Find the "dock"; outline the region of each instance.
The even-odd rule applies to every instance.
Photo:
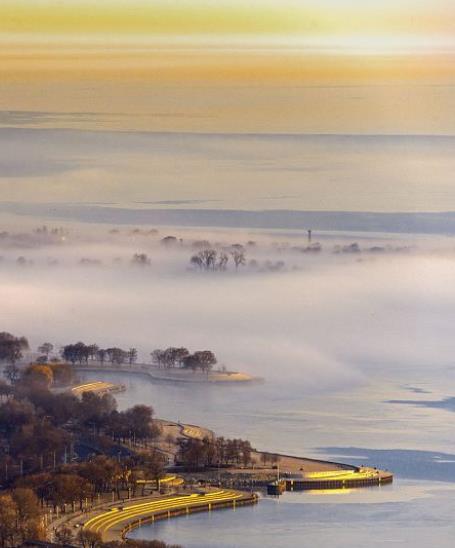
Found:
[[[393,482],[393,475],[391,472],[369,467],[362,467],[349,470],[339,470],[315,472],[310,472],[299,477],[283,478],[267,484],[267,493],[270,495],[280,495],[287,491],[322,490],[357,488],[377,486],[388,484]]]

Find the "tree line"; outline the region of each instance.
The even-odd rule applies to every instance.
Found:
[[[208,373],[217,362],[217,358],[213,352],[208,350],[198,351],[191,353],[186,347],[168,347],[166,350],[156,349],[151,353],[151,359],[153,364],[163,368],[179,368],[190,369],[194,371],[199,369],[204,372]]]
[[[246,254],[242,245],[238,244],[234,244],[228,249],[219,250],[209,247],[202,249],[190,257],[190,265],[198,270],[207,271],[226,271],[228,268],[230,260],[232,260],[236,271],[240,267],[246,265]]]
[[[139,480],[150,479],[159,480],[165,473],[166,460],[163,454],[152,447],[142,449],[159,436],[160,430],[153,418],[154,412],[150,406],[138,405],[123,411],[117,411],[115,399],[109,394],[100,396],[91,392],[83,393],[81,399],[68,392],[51,393],[45,385],[26,369],[13,385],[0,380],[0,480],[2,487],[0,491],[0,547],[16,546],[27,539],[44,539],[43,516],[46,507],[63,512],[89,506],[106,494],[121,498],[122,492],[134,497],[146,486]],[[102,546],[101,539],[91,537],[92,546]],[[70,539],[84,546],[87,539]]]
[[[0,449],[0,476],[3,485],[10,485],[20,478],[45,474],[43,481],[48,487],[52,484],[46,474],[51,474],[57,483],[65,478],[55,479],[61,473],[81,476],[81,468],[75,468],[72,462],[76,446],[85,445],[93,449],[94,454],[114,455],[114,461],[120,448],[125,446],[131,449],[123,452],[130,460],[126,459],[126,466],[132,465],[146,467],[149,473],[153,467],[155,476],[163,473],[165,463],[161,454],[157,453],[152,460],[134,461],[136,448],[144,447],[159,436],[160,430],[153,418],[154,411],[150,406],[138,405],[123,411],[117,411],[115,399],[109,394],[99,395],[89,392],[83,393],[81,399],[68,392],[52,393],[44,383],[38,381],[26,371],[13,385],[0,381]],[[41,492],[43,501],[59,503],[59,488],[54,486],[51,491]],[[105,482],[101,488],[93,478],[90,488],[91,497],[108,488]],[[86,485],[81,479],[78,485]]]
[[[137,361],[138,353],[136,348],[129,348],[127,351],[117,347],[112,347],[104,349],[95,344],[86,344],[82,342],[65,345],[62,349],[61,354],[64,359],[74,365],[77,363],[82,364],[88,364],[89,361],[95,361],[104,364],[108,362],[113,365],[121,365],[125,363],[132,365]]]
[[[117,347],[102,348],[95,344],[88,344],[81,341],[74,343],[66,344],[60,349],[59,356],[53,353],[55,346],[48,342],[41,344],[38,348],[40,355],[32,366],[28,368],[27,373],[33,377],[48,377],[49,385],[55,382],[61,384],[70,382],[72,373],[65,365],[62,360],[73,365],[95,363],[102,365],[107,364],[118,366],[126,363],[131,366],[137,362],[138,352],[136,348],[132,347],[127,350]],[[211,350],[200,350],[193,352],[184,347],[169,347],[165,349],[155,349],[150,354],[151,360],[154,365],[164,368],[178,368],[202,371],[208,373],[217,363],[216,355]],[[17,381],[21,373],[16,363],[23,358],[23,353],[31,348],[26,337],[17,337],[4,331],[0,336],[0,361],[6,364],[4,371],[5,375],[12,384]]]
[[[252,462],[252,453],[253,449],[249,441],[238,439],[226,439],[223,437],[206,437],[201,440],[193,438],[185,440],[181,445],[178,456],[178,462],[186,466],[197,468],[203,467],[224,466],[240,465],[247,466]]]

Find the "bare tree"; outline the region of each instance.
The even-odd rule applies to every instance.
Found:
[[[227,264],[229,260],[229,256],[226,253],[222,252],[221,252],[219,256],[217,266],[218,270],[223,271],[225,271],[227,267]]]
[[[152,363],[157,366],[161,368],[164,364],[164,351],[160,349],[154,349],[150,354]]]
[[[238,270],[239,266],[241,266],[245,265],[246,261],[245,253],[243,249],[234,248],[231,252],[235,266],[236,270]]]
[[[201,258],[198,253],[198,255],[193,255],[190,260],[190,263],[194,266],[195,266],[201,270],[203,269],[203,262]]]
[[[127,357],[129,365],[132,366],[137,360],[138,356],[138,352],[136,348],[130,348],[127,353]]]
[[[127,352],[119,348],[115,347],[113,348],[108,348],[106,351],[108,357],[112,365],[113,364],[122,365],[127,357]]]
[[[11,334],[3,331],[0,335],[0,360],[12,364],[14,364],[23,357],[23,351],[29,349],[29,345],[27,339],[24,337],[16,337]]]
[[[49,343],[50,342],[46,342],[44,343],[38,347],[38,351],[42,354],[46,356],[47,359],[49,359],[49,356],[51,352],[52,352],[54,348],[53,344]]]
[[[12,385],[16,384],[20,378],[20,371],[18,367],[14,364],[9,364],[5,367],[4,371],[4,375]]]
[[[80,545],[84,548],[97,548],[102,546],[102,538],[100,533],[86,529],[80,529],[77,535],[77,540]]]
[[[137,253],[132,256],[131,264],[134,266],[139,266],[141,267],[148,266],[152,263],[147,255],[148,254],[142,253]]]
[[[96,356],[101,365],[104,365],[105,359],[106,361],[107,351],[104,349],[98,349]]]
[[[71,544],[74,539],[72,529],[66,526],[63,526],[56,531],[54,536],[56,542],[63,545],[67,545]]]
[[[175,442],[176,441],[174,436],[170,433],[168,433],[165,438],[165,441],[168,445],[168,449],[170,452],[171,447]]]
[[[191,257],[190,262],[202,270],[210,271],[208,270],[215,270],[217,265],[217,256],[218,254],[216,250],[212,248],[205,248],[200,251],[195,255]]]

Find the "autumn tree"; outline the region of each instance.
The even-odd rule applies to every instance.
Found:
[[[79,475],[84,478],[92,484],[95,493],[99,493],[112,490],[116,481],[119,477],[121,472],[120,466],[118,462],[104,455],[98,455],[89,461],[79,464],[77,470]]]
[[[53,375],[53,379],[55,383],[62,385],[66,385],[71,383],[73,379],[74,372],[70,365],[66,363],[62,363],[57,361],[58,362],[51,362],[47,364],[51,370]]]
[[[35,364],[29,366],[24,373],[24,379],[29,382],[47,387],[48,389],[53,383],[53,372],[50,366],[46,365]]]
[[[15,546],[16,542],[16,521],[17,505],[10,494],[5,493],[5,494],[0,495],[0,546],[3,548],[10,546]]]
[[[152,450],[152,451],[148,453],[141,456],[140,465],[142,469],[143,469],[147,479],[154,479],[158,485],[159,480],[165,476],[165,466],[166,462],[163,454],[156,450]]]
[[[57,428],[46,422],[40,421],[23,427],[20,431],[16,432],[10,439],[10,455],[17,459],[42,459],[47,458],[47,462],[58,462],[64,454],[65,448],[69,446],[71,442],[71,438],[70,434],[61,428]]]
[[[0,547],[13,547],[19,545],[27,539],[32,538],[39,540],[44,540],[45,535],[41,522],[40,508],[38,499],[31,489],[25,488],[16,488],[10,493],[5,493],[0,496]]]
[[[70,504],[79,503],[79,508],[82,509],[84,499],[90,497],[92,492],[92,488],[89,482],[78,475],[73,473],[61,473],[52,476],[48,489],[48,501],[53,505],[56,510],[57,506],[63,510],[66,504]]]
[[[41,510],[38,498],[31,488],[19,487],[12,491],[12,498],[16,506],[16,532],[21,542],[31,538],[38,540],[44,540],[45,536],[45,532],[42,526],[41,517]]]

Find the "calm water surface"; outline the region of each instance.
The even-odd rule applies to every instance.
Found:
[[[401,546],[418,547],[453,547],[455,534],[455,442],[453,437],[454,405],[450,398],[455,391],[451,368],[434,368],[429,375],[400,370],[393,379],[371,379],[368,384],[337,392],[308,394],[303,384],[276,382],[238,386],[205,386],[151,382],[141,377],[125,375],[86,374],[87,378],[114,377],[127,385],[127,392],[118,395],[120,408],[139,403],[152,404],[159,416],[209,426],[220,435],[248,438],[259,449],[275,450],[283,453],[321,457],[347,462],[369,464],[393,470],[397,479],[392,486],[336,493],[288,493],[279,499],[264,498],[257,506],[178,518],[143,527],[133,532],[131,536],[147,539],[156,538],[190,547],[262,547],[266,546],[351,547]]]

